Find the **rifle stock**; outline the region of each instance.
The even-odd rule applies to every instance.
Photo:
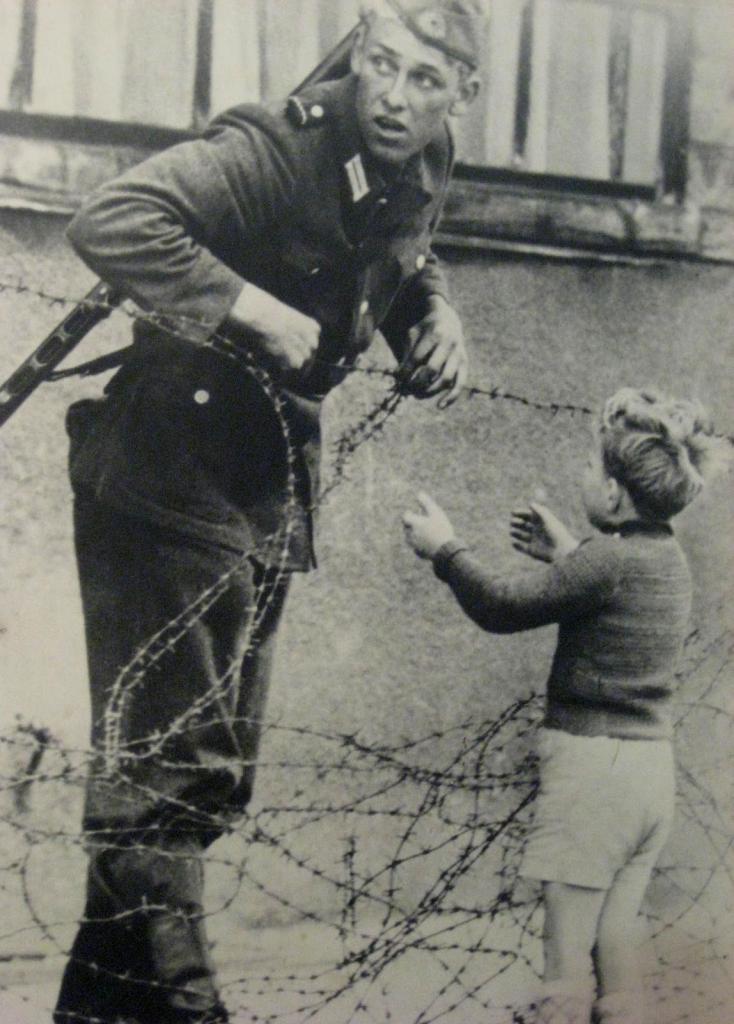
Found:
[[[121,300],[121,296],[100,280],[0,387],[0,427],[44,380],[48,379],[54,369],[76,346],[89,331],[108,316]]]
[[[91,329],[107,317],[122,300],[123,296],[100,280],[87,294],[20,365],[0,387],[0,426],[2,426],[39,385],[50,378],[56,366],[78,345]],[[297,92],[319,82],[339,77],[349,71],[349,55],[356,28],[351,30],[293,91]]]

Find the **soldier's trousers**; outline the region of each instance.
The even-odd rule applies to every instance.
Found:
[[[129,1024],[184,1024],[227,1020],[217,992],[202,919],[203,851],[243,810],[251,796],[275,639],[289,577],[231,553],[199,545],[80,496],[75,507],[75,539],[85,621],[91,694],[93,760],[87,782],[84,829],[90,860],[84,916],[64,975],[54,1017],[56,1024],[93,1019]]]

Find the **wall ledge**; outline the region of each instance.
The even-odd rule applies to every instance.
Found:
[[[728,262],[734,259],[734,215],[725,210],[702,209],[692,203],[656,202],[625,198],[580,196],[569,193],[541,192],[520,187],[455,179],[450,188],[441,225],[442,232],[457,241],[463,238],[477,242],[486,239],[515,243],[629,254],[633,256],[658,255],[700,257]]]
[[[726,262],[734,261],[734,211],[720,207],[700,208],[691,203],[651,202],[636,198],[586,195],[457,177],[452,180],[441,224],[441,238],[449,244],[477,248],[504,244],[553,250],[640,256],[682,256]],[[156,151],[146,147],[97,145],[7,134],[0,136],[0,208],[70,216],[90,191]]]
[[[73,213],[87,195],[105,181],[111,179],[156,151],[144,146],[121,146],[72,143],[41,137],[25,137],[14,134],[0,134],[0,207],[33,210],[49,213]]]

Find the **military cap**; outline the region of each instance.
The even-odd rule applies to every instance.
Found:
[[[363,5],[363,15],[375,14],[398,19],[423,42],[442,51],[447,55],[474,68],[478,65],[483,16],[477,0],[367,0]]]

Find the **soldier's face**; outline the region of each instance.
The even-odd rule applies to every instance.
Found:
[[[357,78],[357,117],[361,133],[370,152],[379,160],[392,164],[400,164],[422,149],[439,134],[449,114],[460,115],[476,94],[478,84],[474,75],[460,75],[459,67],[439,50],[424,43],[398,20],[377,17],[362,27],[352,53],[352,69]]]

